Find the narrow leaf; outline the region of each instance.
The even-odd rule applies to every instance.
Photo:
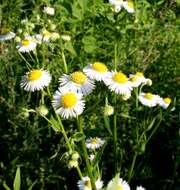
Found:
[[[20,167],[18,167],[16,171],[16,173],[13,185],[14,190],[20,190],[21,179],[20,174]]]

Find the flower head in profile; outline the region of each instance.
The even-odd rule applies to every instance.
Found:
[[[130,190],[130,186],[129,185],[126,181],[121,178],[118,178],[118,180],[116,185],[116,187],[117,185],[116,190]],[[115,178],[109,182],[107,188],[107,190],[111,190],[112,188],[112,186],[113,188],[115,184],[113,184],[117,181],[115,181],[116,179]]]
[[[96,137],[92,138],[92,137],[88,139],[87,139],[85,143],[87,148],[90,149],[94,150],[99,148],[103,145],[105,141],[100,138]]]
[[[132,87],[137,87],[141,85],[141,84],[145,84],[150,85],[152,84],[152,81],[149,79],[144,77],[144,74],[141,72],[136,72],[136,74],[130,74],[130,79]]]
[[[37,44],[36,40],[32,37],[28,36],[26,36],[22,41],[21,39],[21,43],[20,41],[16,47],[17,48],[19,52],[24,52],[22,53],[27,52],[28,52],[32,51],[36,48]]]
[[[83,71],[89,78],[93,80],[102,81],[108,76],[110,72],[109,72],[107,67],[104,63],[100,62],[96,62],[94,63],[89,65],[84,68]]]
[[[1,28],[0,31],[0,41],[6,41],[11,39],[15,37],[17,35],[15,33],[6,28]]]
[[[159,100],[159,102],[158,102],[161,107],[165,109],[169,106],[172,101],[171,98],[167,97],[168,98],[163,98],[165,99],[161,98]]]
[[[91,93],[95,87],[94,82],[94,81],[89,79],[84,73],[80,71],[76,71],[76,72],[71,73],[73,74],[67,75],[65,74],[61,76],[59,80],[60,84],[60,87],[65,88],[71,89],[79,93],[82,93],[83,95],[87,95]]]
[[[79,190],[92,190],[91,182],[89,177],[87,176],[83,177],[82,178],[82,179],[78,181],[78,186]],[[95,185],[97,190],[100,190],[102,188],[103,184],[103,182],[99,179],[95,181]]]
[[[46,42],[50,42],[51,41],[49,40],[54,41],[60,38],[60,35],[56,32],[49,32],[48,30],[44,29],[45,30],[41,30],[43,31],[39,34],[34,35],[35,39],[39,42],[38,43]]]
[[[53,16],[55,13],[55,9],[51,7],[44,7],[43,12],[49,15]]]
[[[52,105],[53,105],[56,110],[56,112],[64,118],[66,119],[69,118],[75,117],[81,114],[82,114],[83,111],[85,106],[84,100],[82,99],[83,95],[79,93],[72,91],[68,89],[63,88],[59,88],[55,93],[53,97]]]
[[[109,0],[109,3],[112,4],[113,8],[115,12],[118,12],[123,8],[124,2],[123,0]]]
[[[123,7],[125,8],[128,13],[134,13],[135,11],[134,4],[132,0],[126,0],[125,2],[124,0]]]
[[[51,80],[51,76],[48,71],[47,71],[40,69],[36,69],[32,70],[28,72],[27,72],[25,76],[24,75],[21,82],[21,86],[27,91],[31,91],[33,92],[37,90],[42,90],[43,88],[48,86]]]
[[[136,189],[137,190],[147,190],[145,188],[141,186],[137,186]]]
[[[161,96],[150,93],[143,93],[143,92],[138,96],[140,97],[138,97],[140,102],[144,105],[148,106],[149,107],[153,107],[157,105],[159,103],[160,97]]]
[[[109,89],[117,94],[131,94],[132,86],[131,88],[131,83],[125,74],[121,72],[111,72],[111,74],[107,77],[106,78],[104,81],[104,82]]]

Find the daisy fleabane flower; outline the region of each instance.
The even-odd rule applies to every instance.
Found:
[[[117,94],[131,94],[132,89],[131,84],[131,83],[125,74],[121,72],[118,72],[114,71],[116,72],[111,72],[111,74],[107,77],[105,78],[104,82],[109,89]]]
[[[83,111],[85,106],[84,100],[82,99],[83,97],[83,95],[79,93],[71,91],[70,89],[60,88],[55,92],[55,93],[53,97],[52,105],[53,105],[57,113],[62,116],[62,117],[66,119],[71,117],[75,117],[81,114],[82,114]]]
[[[126,181],[121,178],[120,179],[119,177],[118,182],[116,189],[119,190],[130,190],[130,186],[129,185]],[[113,185],[114,180],[115,179],[112,180],[108,183],[107,190],[111,190],[112,188],[113,186],[114,188],[114,183]]]
[[[134,74],[130,74],[129,76],[131,83],[132,87],[137,87],[141,85],[142,84],[146,84],[150,86],[151,86],[152,82],[151,79],[145,78],[143,73],[141,72],[137,72]]]
[[[108,70],[107,66],[101,62],[94,62],[96,63],[90,64],[83,69],[83,71],[89,78],[93,80],[102,81],[108,76],[110,72]]]
[[[0,41],[4,41],[9,40],[15,37],[17,35],[15,33],[6,28],[1,28],[0,31]]]
[[[134,4],[132,0],[126,0],[125,2],[124,0],[123,7],[125,8],[128,13],[134,13],[135,11]]]
[[[172,100],[170,99],[172,98],[166,97],[168,98],[163,98],[165,99],[161,98],[159,100],[159,102],[158,102],[161,107],[165,109],[169,106]]]
[[[52,17],[55,13],[55,9],[51,7],[44,7],[43,12],[49,15],[52,15]]]
[[[141,186],[137,186],[136,189],[137,190],[147,190],[145,188]]]
[[[84,95],[87,95],[91,93],[95,87],[94,82],[94,81],[88,78],[84,73],[80,71],[76,71],[69,75],[65,74],[64,74],[59,78],[60,86],[60,87],[64,88],[68,88],[71,89],[76,92],[81,93]]]
[[[92,138],[91,136],[89,139],[87,139],[85,143],[87,148],[90,149],[94,150],[97,149],[103,145],[105,141],[100,138],[96,137]]]
[[[83,177],[82,178],[82,179],[78,181],[78,186],[79,190],[92,190],[91,182],[89,177],[87,176]],[[100,190],[102,188],[103,184],[103,183],[99,178],[97,181],[96,179],[95,185],[97,190]]]
[[[22,53],[27,52],[33,51],[36,47],[37,45],[37,42],[33,37],[27,36],[26,35],[25,40],[24,38],[21,42],[20,41],[16,47],[17,48],[19,52],[24,52]]]
[[[139,97],[138,98],[140,102],[144,105],[148,106],[149,107],[153,107],[157,105],[159,103],[160,97],[161,96],[150,93],[142,93],[144,92],[140,93]]]
[[[112,4],[115,12],[118,12],[123,8],[124,2],[123,0],[109,0],[109,3]]]
[[[32,91],[32,92],[36,90],[40,90],[43,89],[43,88],[48,86],[51,80],[51,76],[48,71],[47,71],[40,69],[35,69],[33,70],[32,70],[28,72],[27,72],[25,76],[24,75],[21,82],[21,86],[27,91]]]

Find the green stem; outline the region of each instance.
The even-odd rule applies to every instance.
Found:
[[[131,166],[128,177],[128,182],[130,182],[130,181],[133,176],[133,172],[135,164],[137,157],[138,153],[136,152],[135,152]]]
[[[18,51],[19,54],[21,58],[25,61],[29,71],[30,69],[31,71],[32,66],[30,64],[20,52]]]
[[[92,185],[92,189],[95,190],[96,190],[95,182],[94,177],[92,173],[92,168],[89,162],[89,158],[85,144],[84,138],[81,143],[83,152],[83,154],[85,161],[88,172],[88,174],[91,180]],[[83,128],[81,118],[79,118],[81,117],[77,118],[77,122],[79,130],[79,132],[83,133]]]
[[[117,54],[118,48],[117,43],[115,43],[114,50],[114,69],[116,72],[117,69],[118,59],[117,55],[118,57],[118,52]]]
[[[67,75],[68,72],[68,69],[65,56],[64,53],[64,51],[62,51],[62,56],[64,67],[64,71]]]
[[[115,112],[114,117],[114,121],[113,136],[113,141],[114,147],[113,145],[114,157],[114,170],[116,175],[117,169],[117,116]]]

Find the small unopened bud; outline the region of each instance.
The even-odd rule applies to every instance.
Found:
[[[78,160],[80,156],[79,156],[78,152],[74,152],[71,157],[73,159],[71,160],[77,161]]]
[[[56,29],[56,25],[51,23],[50,24],[50,30],[54,31]]]
[[[146,85],[151,86],[152,84],[152,80],[151,79],[147,79],[145,83]]]
[[[70,168],[74,168],[72,167],[76,168],[78,165],[78,161],[76,160],[70,160],[68,164],[69,169]]]
[[[54,32],[51,34],[51,39],[54,41],[60,38],[60,35],[58,33]]]
[[[122,99],[126,101],[127,100],[131,97],[131,94],[129,93],[125,94],[123,94],[122,97]]]
[[[114,111],[114,107],[113,107],[110,105],[105,105],[104,110],[104,115],[107,116],[113,115]]]
[[[46,116],[48,114],[48,110],[46,106],[44,105],[42,105],[37,108],[37,112],[41,115]]]
[[[21,38],[17,36],[15,38],[15,42],[17,42],[17,43],[21,41]]]
[[[70,41],[71,40],[71,36],[67,35],[61,35],[61,38],[66,41]]]

